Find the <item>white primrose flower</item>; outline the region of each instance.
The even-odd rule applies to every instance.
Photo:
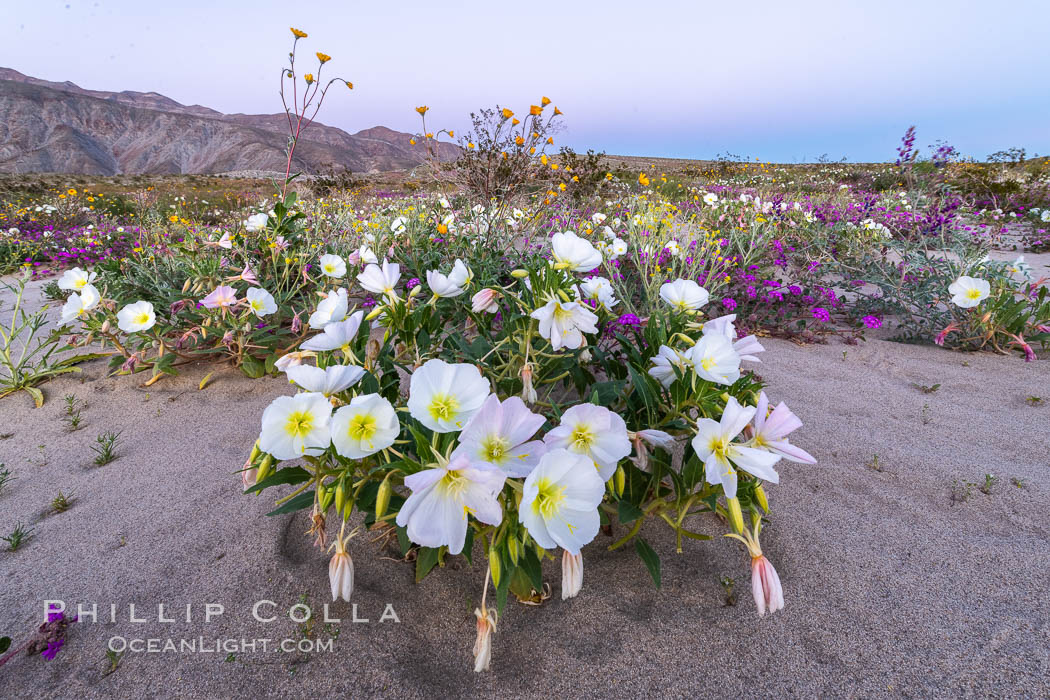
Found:
[[[596,212],[591,216],[591,222],[596,226],[601,225],[608,218],[604,213]]]
[[[709,292],[693,280],[678,279],[672,282],[665,283],[661,286],[659,295],[662,300],[674,309],[681,311],[695,311],[707,304],[709,297]]]
[[[807,452],[789,443],[786,436],[804,425],[782,401],[772,412],[768,411],[769,401],[765,392],[761,392],[757,403],[751,440],[754,446],[777,454],[793,462],[811,464],[815,464],[816,460]]]
[[[360,459],[391,446],[400,433],[400,426],[394,407],[384,398],[376,393],[354,397],[349,404],[336,410],[330,424],[331,439],[337,453],[351,459]]]
[[[263,289],[258,287],[250,287],[246,293],[246,300],[251,311],[259,318],[269,315],[277,311],[278,307],[274,298],[270,293]]]
[[[1027,281],[1031,281],[1033,277],[1032,274],[1032,268],[1029,264],[1025,262],[1023,255],[1020,255],[1014,262],[1009,264],[1007,269],[1010,273],[1018,276]]]
[[[498,291],[490,288],[483,288],[472,296],[472,311],[475,313],[497,313],[500,309],[498,302],[501,295]]]
[[[615,259],[627,253],[629,248],[627,243],[622,239],[618,238],[614,238],[610,244],[609,249],[611,253],[611,258]]]
[[[408,537],[414,543],[429,547],[448,546],[449,554],[459,554],[463,551],[469,515],[486,524],[497,525],[502,521],[502,508],[497,498],[506,478],[505,473],[494,467],[472,463],[464,456],[458,456],[445,465],[415,473],[405,477],[404,483],[412,492],[397,515],[396,524],[406,528]]]
[[[343,278],[346,274],[346,263],[340,256],[332,254],[322,255],[319,261],[322,274],[328,277],[337,278]]]
[[[308,351],[300,351],[285,354],[274,363],[275,368],[282,372],[286,372],[291,367],[301,365],[306,358],[316,357],[316,353]]]
[[[154,326],[156,321],[153,305],[149,301],[140,300],[140,301],[127,305],[120,310],[117,315],[118,321],[118,328],[126,333],[146,331]]]
[[[716,194],[708,192],[703,196],[703,200],[707,205],[712,206],[716,205],[718,202],[718,198]]]
[[[94,286],[90,284],[86,284],[81,288],[80,293],[74,293],[69,296],[62,309],[60,321],[63,325],[69,323],[97,306],[101,298],[99,293]]]
[[[58,287],[63,290],[68,290],[79,291],[83,289],[88,285],[93,283],[97,276],[96,272],[83,270],[78,266],[64,272],[58,283]],[[17,231],[15,228],[11,230]]]
[[[342,350],[345,354],[349,354],[351,345],[356,338],[364,317],[364,310],[358,310],[344,320],[326,324],[322,332],[303,342],[299,347],[303,350],[317,352]]]
[[[466,456],[472,464],[481,464],[496,467],[513,477],[523,477],[528,475],[546,451],[545,443],[541,440],[529,441],[545,421],[544,417],[531,412],[519,397],[511,397],[501,403],[497,395],[489,394],[481,408],[467,424],[458,438],[460,444],[452,454],[453,459],[461,455]]]
[[[323,394],[311,392],[276,398],[264,411],[262,418],[262,427],[259,440],[259,449],[279,460],[297,459],[306,455],[315,456],[321,454],[331,443],[329,424],[333,406]]]
[[[415,370],[411,376],[409,398],[407,403],[411,416],[436,433],[444,433],[462,430],[468,421],[479,411],[490,391],[489,383],[475,366],[467,364],[450,364],[438,359],[431,359]]]
[[[589,241],[580,237],[574,231],[556,232],[551,237],[552,256],[557,266],[579,272],[587,272],[596,268],[602,264],[602,255]]]
[[[738,477],[734,466],[772,483],[779,483],[778,473],[772,467],[780,460],[780,456],[774,453],[732,442],[755,416],[756,408],[741,406],[734,397],[730,397],[720,421],[707,418],[699,419],[697,425],[698,431],[691,443],[698,456],[705,464],[706,478],[709,483],[722,485],[727,498],[736,498]]]
[[[660,382],[665,388],[669,388],[677,378],[676,367],[682,375],[686,375],[693,366],[692,356],[687,352],[683,353],[663,344],[659,349],[657,354],[652,359],[654,366],[648,370],[649,374]]]
[[[323,328],[331,323],[343,321],[347,317],[348,307],[348,294],[347,289],[342,287],[330,293],[319,303],[316,310],[309,318],[309,327],[314,328]]]
[[[565,449],[575,454],[586,455],[593,463],[602,481],[607,481],[612,477],[620,460],[631,453],[631,445],[625,422],[619,415],[603,407],[588,403],[581,403],[570,408],[562,416],[560,424],[544,436],[544,441],[549,450]]]
[[[604,496],[605,486],[602,479],[593,468],[589,457],[562,449],[556,449],[546,453],[524,482],[519,512],[519,519],[536,543],[546,549],[561,547],[574,556],[597,535],[600,525],[600,517],[597,509]]]
[[[448,298],[458,296],[464,293],[467,285],[474,276],[466,265],[461,260],[456,259],[451,271],[447,276],[436,270],[426,272],[427,283],[435,297]]]
[[[408,220],[406,216],[399,216],[392,220],[390,226],[391,233],[402,233],[406,231],[406,227]]]
[[[973,308],[990,295],[990,283],[986,280],[963,275],[949,286],[948,290],[952,297],[951,301],[960,308]]]
[[[562,348],[577,349],[586,343],[583,333],[596,333],[598,317],[589,309],[578,301],[566,302],[555,296],[544,306],[529,315],[539,321],[538,328],[540,335],[548,339],[555,351]]]
[[[765,349],[754,335],[749,335],[743,338],[738,339],[734,322],[737,314],[729,314],[704,322],[702,331],[704,335],[712,333],[723,335],[732,342],[734,350],[740,355],[740,359],[760,363],[761,361],[755,355],[764,351]]]
[[[378,258],[371,248],[366,245],[361,245],[357,252],[360,261],[366,264],[378,264]]]
[[[394,289],[400,278],[400,266],[396,263],[390,263],[384,259],[381,267],[376,264],[370,264],[356,277],[363,288],[371,292],[384,295],[396,299],[397,295]]]
[[[265,213],[258,213],[250,216],[244,223],[245,229],[249,232],[256,232],[265,228],[268,221],[268,215]]]
[[[615,297],[614,290],[610,281],[604,277],[596,276],[583,281],[579,286],[579,291],[582,298],[590,300],[595,300],[607,309],[611,309],[619,303]]]
[[[725,335],[717,333],[704,334],[697,343],[688,351],[695,371],[703,379],[721,384],[732,385],[740,376],[740,366],[741,358]]]
[[[327,397],[340,392],[358,383],[365,374],[365,369],[352,365],[332,365],[323,369],[309,365],[300,364],[296,366],[289,367],[286,372],[288,378],[306,392],[313,392],[320,393]]]

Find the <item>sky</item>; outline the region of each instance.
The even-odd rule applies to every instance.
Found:
[[[300,42],[301,65],[318,50],[333,56],[325,71],[352,81],[356,89],[332,92],[318,120],[353,132],[379,124],[403,131],[418,131],[417,105],[429,105],[428,125],[465,130],[472,110],[497,104],[521,111],[547,94],[565,114],[560,144],[624,155],[710,159],[724,153],[779,162],[812,162],[822,155],[854,161],[891,161],[904,130],[914,123],[923,149],[943,140],[974,158],[1017,145],[1042,154],[1050,153],[1050,51],[1047,47],[1049,0],[865,0],[750,0],[746,2],[695,0],[564,0],[558,3],[372,1],[166,0],[0,0],[0,15],[6,30],[0,46],[0,64],[46,80],[69,80],[89,89],[155,91],[186,104],[201,104],[224,112],[269,113],[281,111],[276,82],[291,45],[290,25],[310,34]]]

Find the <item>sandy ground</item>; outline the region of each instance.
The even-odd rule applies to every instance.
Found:
[[[209,367],[195,367],[144,390],[134,378],[106,378],[104,361],[44,386],[49,402],[37,410],[25,394],[0,400],[0,459],[18,478],[0,493],[0,535],[22,522],[34,526],[33,536],[18,552],[0,552],[0,632],[22,642],[42,619],[45,599],[99,605],[99,621],[76,623],[56,661],[19,656],[0,669],[0,697],[173,697],[188,698],[329,695],[596,697],[615,691],[624,696],[1047,697],[1050,693],[1050,610],[1046,574],[1050,567],[1050,527],[1045,516],[1050,487],[1050,363],[874,341],[859,345],[799,346],[773,340],[759,369],[774,400],[785,400],[806,424],[794,440],[820,459],[816,467],[781,463],[782,485],[768,488],[774,512],[762,544],[785,584],[786,610],[760,620],[750,597],[747,555],[730,540],[691,543],[677,556],[667,527],[651,522],[643,532],[663,558],[663,588],[657,591],[633,551],[606,552],[602,537],[585,550],[585,586],[577,600],[560,601],[558,566],[545,565],[556,596],[539,608],[509,603],[494,642],[493,672],[472,673],[473,615],[485,574],[459,559],[416,586],[412,569],[367,535],[354,540],[357,615],[371,622],[354,624],[348,603],[333,604],[329,613],[343,622],[305,628],[288,618],[288,609],[305,599],[319,616],[328,597],[327,557],[310,545],[304,515],[267,517],[269,498],[242,496],[237,470],[257,434],[260,413],[274,396],[292,391],[281,379],[249,380],[223,369],[203,392],[196,386]],[[216,639],[297,639],[333,640],[333,651],[228,653],[127,653],[111,674],[105,652],[109,639],[198,639],[214,649]],[[123,431],[116,461],[101,467],[92,464],[94,436],[109,429]],[[82,428],[71,433],[61,419],[66,393],[85,401]],[[275,622],[255,622],[251,607],[259,600],[275,601]],[[58,490],[76,495],[69,512],[44,514]],[[721,576],[737,580],[738,604],[726,607]],[[983,484],[985,473],[999,478],[988,494],[964,482]],[[223,604],[225,613],[205,621],[207,603]],[[401,622],[378,622],[388,602]],[[177,622],[158,622],[158,604]],[[1025,402],[1030,394],[1048,399],[1041,407]],[[130,622],[130,603],[146,622]]]

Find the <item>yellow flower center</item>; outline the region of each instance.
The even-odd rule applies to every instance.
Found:
[[[368,441],[371,446],[371,440],[377,429],[376,420],[372,415],[363,413],[354,416],[349,423],[348,428],[348,433],[349,437],[357,441]]]
[[[135,325],[144,325],[148,324],[150,319],[148,313],[144,312],[140,312],[139,314],[135,315],[134,319]]]
[[[975,300],[981,298],[981,291],[976,288],[971,288],[966,292],[966,296],[970,299]]]
[[[590,426],[583,424],[578,424],[574,429],[571,435],[570,441],[573,449],[579,452],[588,452],[591,445],[595,438],[594,433]]]
[[[547,478],[542,478],[537,481],[538,494],[533,503],[533,508],[535,513],[541,515],[545,520],[549,520],[555,517],[560,509],[560,505],[565,498],[565,487],[560,486]]]
[[[303,438],[312,430],[314,418],[309,412],[300,410],[291,413],[286,420],[285,429],[289,436]]]
[[[436,394],[432,398],[429,408],[430,415],[435,421],[450,420],[456,415],[459,407],[459,402],[454,395],[447,394]]]
[[[713,358],[705,356],[701,360],[701,367],[706,371],[710,371],[717,364]]]
[[[481,442],[481,454],[486,461],[497,464],[503,461],[506,454],[510,447],[509,441],[504,438],[497,435],[490,435]]]

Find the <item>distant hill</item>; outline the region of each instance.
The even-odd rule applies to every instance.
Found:
[[[30,77],[12,69],[0,68],[0,173],[45,172],[107,175],[213,173],[248,170],[283,171],[286,164],[287,122],[284,114],[256,115],[222,113],[199,105],[186,106],[156,92],[109,92],[84,89],[71,82],[53,82]],[[314,173],[333,171],[373,172],[409,169],[421,163],[422,150],[409,144],[410,135],[380,126],[354,133],[314,122],[297,145],[293,170]],[[454,159],[460,148],[445,142],[438,149],[441,159]]]

